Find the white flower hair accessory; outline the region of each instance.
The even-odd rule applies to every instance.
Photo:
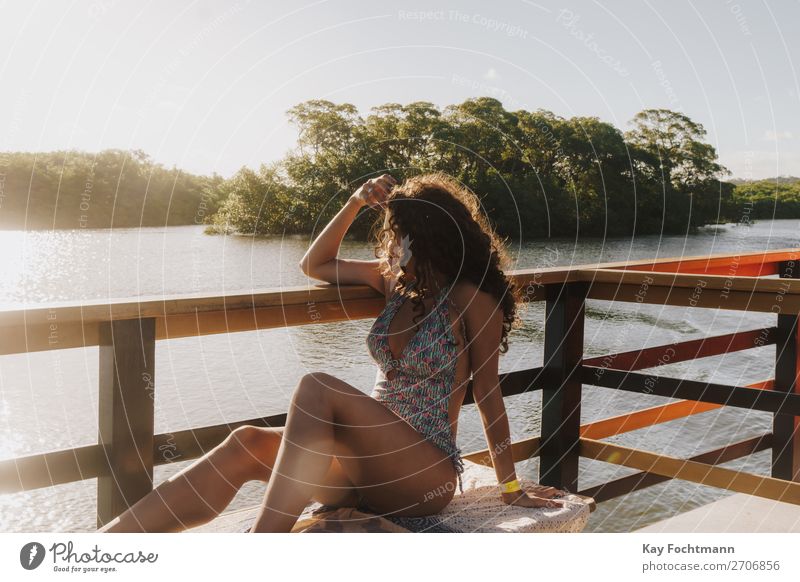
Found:
[[[401,240],[401,254],[399,262],[400,266],[406,266],[411,258],[413,253],[410,249],[411,242],[408,235],[405,235]]]
[[[401,245],[393,244],[391,256],[392,258],[398,254],[399,254],[399,260],[395,261],[391,259],[391,271],[395,276],[399,276],[402,272],[400,267],[405,267],[410,260],[413,254],[410,249],[411,241],[408,235],[404,235],[401,240]]]

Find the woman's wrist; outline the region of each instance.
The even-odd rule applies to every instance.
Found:
[[[346,204],[351,206],[358,210],[365,206],[366,203],[361,197],[354,193],[349,198]]]

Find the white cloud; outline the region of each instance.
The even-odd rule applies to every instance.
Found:
[[[494,68],[489,68],[483,77],[487,79],[493,80],[498,78],[499,76]]]

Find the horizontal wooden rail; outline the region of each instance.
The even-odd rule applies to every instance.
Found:
[[[800,505],[800,483],[719,467],[712,464],[684,459],[587,438],[580,438],[580,455],[584,457],[641,470],[670,478],[676,478],[700,484],[789,503]]]
[[[615,369],[584,366],[581,371],[581,379],[586,384],[658,396],[706,402],[779,414],[800,415],[800,394],[796,394],[713,383],[667,377]]]
[[[592,269],[581,271],[581,279],[592,282],[587,297],[592,299],[685,307],[773,313],[800,313],[800,280],[739,276],[677,274],[623,269]]]
[[[621,370],[638,370],[702,358],[716,356],[738,351],[775,344],[776,340],[775,327],[769,327],[726,334],[670,343],[641,349],[587,358],[583,360],[584,365],[598,367],[610,367]]]
[[[359,319],[378,315],[386,300],[373,289],[364,285],[321,285],[262,289],[216,296],[198,294],[39,304],[29,307],[9,305],[0,308],[0,355],[97,346],[99,341],[99,323],[117,320],[154,318],[156,322],[156,340],[161,340]],[[661,261],[627,261],[510,271],[526,302],[545,300],[545,287],[582,281],[590,283],[589,298],[593,299],[759,311],[772,311],[778,293],[785,299],[784,311],[800,311],[800,292],[798,282],[782,281],[746,276],[704,275],[704,290],[713,289],[726,292],[723,297],[713,300],[707,292],[699,305],[693,297],[699,278],[690,274],[671,274],[649,270],[655,265],[678,264],[672,259]],[[688,264],[736,262],[740,264],[769,264],[771,273],[779,262],[798,255],[797,249],[784,249],[775,251],[743,254],[736,257],[721,255],[687,257],[678,262]]]
[[[667,481],[674,477],[659,474],[645,469],[636,473],[601,484],[580,490],[577,494],[593,498],[597,502],[605,501]],[[689,457],[688,461],[711,465],[718,465],[768,449],[772,446],[772,433],[761,435],[720,447]],[[539,456],[541,437],[537,436],[512,443],[512,456],[515,463]],[[464,459],[489,467],[493,466],[491,457],[487,448],[464,455]],[[603,458],[589,457],[598,460],[605,460],[612,457],[608,455]],[[600,442],[593,439],[586,439],[586,442]]]
[[[596,502],[606,501],[668,481],[672,478],[670,477],[647,471],[640,471],[599,485],[583,488],[578,494],[594,498]],[[718,465],[750,455],[768,449],[772,446],[772,433],[747,439],[720,447],[689,457],[687,460],[712,465]]]
[[[723,254],[677,258],[667,258],[649,262],[632,261],[624,265],[618,265],[613,268],[629,268],[640,271],[673,272],[701,274],[722,274],[734,276],[765,276],[777,274],[777,263],[788,260],[794,260],[800,257],[800,252],[796,249],[783,249],[775,251],[762,251],[738,255]]]
[[[109,475],[108,454],[100,444],[94,444],[0,461],[0,493],[10,493],[26,491]],[[154,435],[153,440],[153,465],[157,466],[197,458],[224,440],[231,431],[241,426],[283,426],[287,417],[284,413],[272,416]]]
[[[599,420],[586,423],[580,426],[580,436],[593,439],[601,439],[652,426],[719,408],[723,405],[687,400],[681,401],[652,407]],[[513,443],[513,460],[517,462],[539,455],[539,448],[540,437],[536,436]],[[492,466],[492,460],[487,449],[467,453],[464,458],[483,465]],[[772,379],[750,384],[750,388],[767,390],[772,388]]]
[[[588,423],[581,426],[580,436],[595,439],[601,439],[652,426],[721,408],[724,405],[690,400],[683,400],[647,408]],[[747,385],[748,388],[767,390],[772,390],[773,381],[772,379]]]

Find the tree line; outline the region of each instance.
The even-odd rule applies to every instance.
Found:
[[[663,109],[647,109],[634,116],[626,132],[595,117],[561,117],[542,109],[509,111],[495,98],[483,97],[440,108],[429,102],[390,103],[375,107],[365,117],[351,104],[312,99],[288,110],[289,120],[298,128],[298,144],[281,159],[252,168],[243,167],[231,177],[195,175],[156,164],[142,151],[105,150],[95,154],[72,150],[36,154],[23,152],[0,154],[0,228],[95,228],[209,223],[208,232],[232,232],[248,235],[315,233],[322,229],[356,188],[367,179],[387,171],[400,180],[419,173],[440,170],[453,175],[477,193],[488,216],[501,236],[518,239],[558,236],[628,236],[635,234],[692,232],[702,225],[738,221],[745,211],[752,218],[800,218],[800,184],[795,180],[732,183],[724,179],[731,173],[719,163],[715,148],[706,142],[706,129],[682,113]],[[376,214],[372,211],[362,211],[349,233],[356,237],[366,237]]]
[[[297,146],[280,160],[255,170],[243,168],[225,184],[224,201],[213,220],[217,230],[251,234],[316,232],[325,225],[362,181],[386,170],[400,180],[416,173],[444,170],[469,186],[481,199],[486,212],[501,236],[516,238],[587,235],[596,236],[691,231],[704,224],[722,222],[735,215],[734,185],[721,179],[729,173],[717,160],[716,150],[705,141],[705,128],[681,113],[662,109],[644,110],[635,116],[626,132],[595,117],[562,118],[549,111],[507,111],[499,100],[483,96],[441,109],[429,102],[380,105],[363,118],[354,105],[314,99],[295,106],[287,114],[300,131]],[[375,216],[364,211],[351,229],[356,236],[365,236]]]
[[[786,177],[766,180],[742,181],[736,184],[734,195],[736,205],[742,217],[734,217],[733,221],[746,221],[750,219],[793,219],[800,218],[800,178],[792,177]]]
[[[203,224],[217,210],[220,201],[218,197],[225,178],[216,174],[209,177],[194,175],[153,162],[147,154],[140,150],[107,149],[95,154],[76,150],[67,150],[41,153],[19,152],[0,153],[0,229],[69,229]]]

